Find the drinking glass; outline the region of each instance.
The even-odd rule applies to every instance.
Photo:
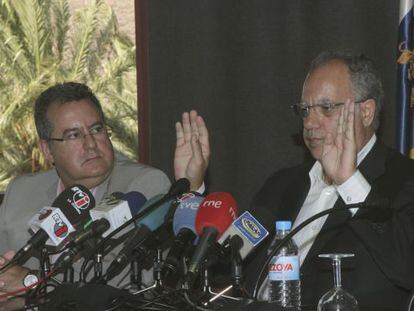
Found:
[[[342,288],[341,279],[341,258],[354,257],[354,254],[320,254],[319,257],[326,258],[330,258],[332,261],[334,283],[334,287],[322,296],[319,301],[317,311],[358,311],[358,303],[356,299],[349,293]]]

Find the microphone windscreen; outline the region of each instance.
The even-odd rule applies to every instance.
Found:
[[[143,206],[146,201],[145,196],[138,192],[131,192],[124,195],[120,198],[115,198],[112,194],[102,199],[100,203],[95,208],[90,211],[90,213],[92,220],[95,220],[103,218],[107,219],[110,224],[110,228],[103,235],[103,237],[106,237],[125,223],[138,213],[138,210]]]
[[[141,209],[147,201],[146,197],[141,193],[136,191],[132,191],[127,193],[121,199],[127,201],[131,212],[132,216],[135,216]]]
[[[166,197],[174,197],[186,192],[188,192],[190,189],[190,183],[188,179],[186,178],[181,178],[171,185],[171,186],[167,194],[166,193]]]
[[[210,194],[204,199],[199,208],[196,217],[196,231],[198,235],[202,235],[204,228],[213,228],[218,232],[217,237],[218,239],[223,232],[227,229],[236,218],[237,217],[238,209],[235,199],[229,193],[223,192],[216,192]]]
[[[89,212],[95,205],[95,200],[91,192],[85,187],[81,185],[75,185],[65,189],[54,201],[52,204],[52,207],[56,207],[60,209],[65,215],[72,224],[77,224],[83,222],[86,218],[90,217]]]
[[[179,231],[184,228],[191,229],[196,235],[195,222],[196,216],[200,205],[203,201],[205,197],[192,193],[187,193],[181,196],[177,202],[179,204],[175,212],[173,220],[173,230],[175,235],[178,235]]]
[[[149,229],[153,231],[160,227],[164,223],[164,219],[174,201],[173,199],[170,199],[154,209],[154,210],[137,222],[137,224],[144,225]],[[149,207],[153,204],[160,200],[164,198],[164,194],[160,194],[155,196],[146,202],[142,208],[144,210]]]

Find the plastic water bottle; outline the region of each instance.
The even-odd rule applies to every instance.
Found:
[[[298,248],[295,242],[291,239],[284,245],[272,259],[269,266],[269,272],[268,277],[269,281],[269,302],[275,303],[282,307],[294,307],[299,308],[301,299],[300,286],[300,268],[298,252]],[[290,221],[276,221],[276,234],[269,249],[269,253],[273,250],[286,235],[290,232],[292,224]]]

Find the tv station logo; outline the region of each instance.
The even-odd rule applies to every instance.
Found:
[[[91,199],[88,195],[88,194],[83,191],[79,188],[79,187],[75,186],[70,189],[73,191],[72,201],[71,199],[70,203],[79,214],[81,214],[81,211],[84,210],[88,209]]]
[[[234,225],[240,233],[240,234],[246,238],[255,246],[260,243],[263,239],[267,237],[268,231],[246,210],[239,218],[234,221]]]
[[[53,230],[55,235],[59,238],[64,238],[68,235],[69,231],[69,229],[67,225],[58,213],[52,215],[52,218],[55,224],[54,225]]]

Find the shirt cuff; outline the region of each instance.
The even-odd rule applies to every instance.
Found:
[[[196,192],[202,195],[203,195],[206,190],[206,189],[205,185],[204,180],[202,184],[196,191]]]
[[[364,201],[368,195],[371,189],[370,185],[362,174],[358,169],[349,179],[342,184],[336,187],[338,193],[346,204],[354,204],[359,203]],[[349,209],[353,216],[359,208]]]

